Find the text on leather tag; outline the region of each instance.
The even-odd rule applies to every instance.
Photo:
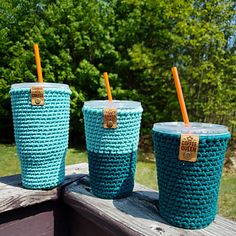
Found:
[[[198,149],[199,143],[199,135],[193,134],[181,134],[180,144],[179,153],[179,160],[191,162],[196,162],[197,158]]]
[[[43,106],[44,104],[44,88],[41,86],[32,86],[31,89],[31,104],[35,106]]]
[[[104,128],[117,128],[117,109],[115,108],[104,108]]]

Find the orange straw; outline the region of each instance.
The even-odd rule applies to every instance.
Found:
[[[106,88],[108,97],[108,99],[111,103],[112,101],[112,94],[111,93],[109,81],[107,72],[104,72],[103,74]]]
[[[34,50],[36,63],[36,67],[38,78],[38,82],[43,83],[42,69],[41,66],[40,60],[39,49],[38,44],[34,44]]]
[[[176,89],[181,110],[183,119],[185,124],[185,126],[189,127],[189,120],[186,107],[183,95],[181,86],[179,78],[177,69],[176,67],[172,67],[171,69],[172,71],[173,77],[174,75],[174,80]]]

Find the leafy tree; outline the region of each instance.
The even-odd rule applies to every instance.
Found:
[[[44,81],[64,83],[69,84],[72,91],[71,102],[71,141],[77,144],[84,141],[83,120],[81,109],[85,100],[100,99],[106,99],[106,93],[102,76],[103,71],[108,71],[114,99],[129,99],[141,101],[144,108],[142,127],[142,134],[149,134],[153,123],[163,121],[182,120],[170,68],[174,65],[178,67],[187,107],[191,121],[200,121],[227,124],[235,134],[236,67],[235,42],[235,35],[236,21],[235,17],[236,3],[231,0],[172,0],[160,1],[146,0],[109,0],[105,1],[85,0],[76,1],[72,0],[5,0],[0,3],[0,120],[0,132],[12,129],[9,91],[11,84],[18,82],[28,82],[37,80],[33,49],[34,42],[39,43],[44,77]]]

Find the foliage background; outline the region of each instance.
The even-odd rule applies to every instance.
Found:
[[[236,3],[232,0],[105,0],[5,0],[0,2],[0,125],[1,141],[14,142],[9,92],[11,84],[25,82],[37,81],[33,49],[33,45],[36,41],[39,45],[44,77],[44,81],[64,83],[69,84],[72,91],[71,102],[70,142],[77,145],[84,143],[83,119],[81,109],[85,100],[100,99],[107,99],[102,76],[103,71],[108,71],[114,99],[129,99],[141,101],[144,109],[142,124],[142,136],[149,135],[154,122],[182,120],[170,68],[174,65],[178,67],[189,116],[191,121],[218,123],[228,125],[233,135],[232,144],[235,144],[236,106],[236,31]]]

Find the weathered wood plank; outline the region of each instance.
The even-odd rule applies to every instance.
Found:
[[[158,194],[153,190],[137,184],[135,186],[134,192],[130,197],[116,200],[106,200],[97,198],[93,195],[89,186],[89,181],[88,177],[84,177],[79,180],[65,187],[63,198],[66,204],[77,211],[81,215],[93,222],[96,225],[104,226],[104,231],[107,232],[112,230],[111,235],[156,235],[174,236],[172,235],[191,236],[211,235],[218,236],[226,235],[229,236],[236,236],[236,222],[231,221],[219,216],[217,216],[215,221],[211,225],[204,229],[198,230],[186,230],[172,226],[165,222],[160,216],[158,210]]]
[[[68,236],[69,230],[67,226],[67,208],[62,202],[56,201],[49,201],[29,206],[22,208],[15,209],[7,212],[0,213],[0,236],[43,236],[41,235],[48,236]]]
[[[90,218],[91,217],[86,217],[73,209],[68,207],[68,223],[69,235],[72,236],[111,236],[115,235],[111,232],[113,231],[114,231],[113,225],[111,226],[110,224],[110,228],[112,228],[112,231],[111,230],[107,231],[104,231],[104,225],[99,225],[98,222],[95,224],[89,220]]]
[[[0,213],[11,210],[26,206],[35,204],[50,200],[55,200],[59,198],[60,192],[61,187],[71,182],[78,178],[82,174],[87,172],[87,166],[86,162],[81,164],[73,165],[66,167],[66,177],[64,183],[60,186],[51,190],[30,190],[22,188],[21,182],[20,175],[10,176],[0,178]],[[77,174],[80,173],[80,175]]]
[[[50,236],[54,236],[54,220],[53,211],[48,211],[46,212],[42,212],[32,216],[25,217],[21,219],[18,219],[14,221],[10,221],[4,224],[0,224],[0,235],[15,236],[33,236],[31,235],[38,236],[43,236],[41,235]]]

